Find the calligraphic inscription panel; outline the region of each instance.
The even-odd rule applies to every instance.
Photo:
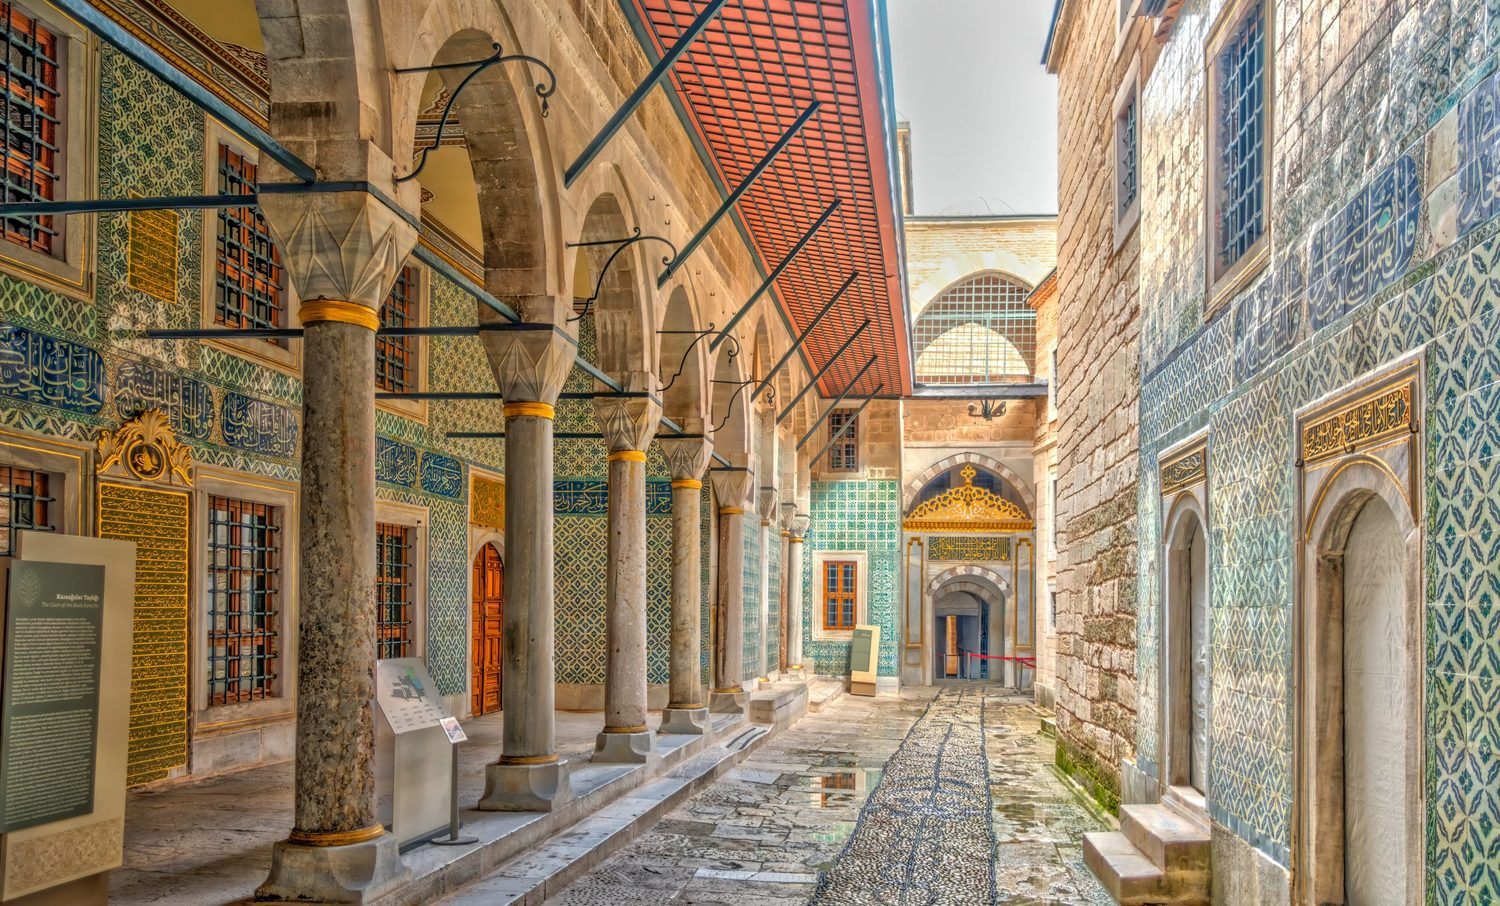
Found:
[[[928,541],[928,560],[934,562],[968,561],[973,562],[1005,562],[1011,560],[1011,539],[1003,537],[986,537],[980,536],[966,537],[933,536]]]
[[[128,222],[127,284],[132,288],[165,302],[177,302],[178,236],[179,216],[175,211],[163,210],[131,211]]]
[[[472,481],[472,488],[470,502],[470,522],[475,525],[487,527],[504,532],[505,488],[504,482],[474,474]]]
[[[87,346],[17,326],[0,325],[0,395],[29,403],[53,407],[80,414],[97,415],[104,405],[105,368],[101,354]]]
[[[189,571],[189,501],[187,493],[104,483],[99,484],[99,535],[103,538],[135,541],[137,550],[127,781],[131,787],[162,778],[187,761],[187,706]]]
[[[1161,471],[1162,493],[1168,495],[1203,481],[1206,476],[1206,450],[1200,449],[1162,466]]]
[[[1414,386],[1412,382],[1407,382],[1367,398],[1329,416],[1304,425],[1301,431],[1302,457],[1305,463],[1314,463],[1399,434],[1410,433],[1413,429],[1412,403]]]

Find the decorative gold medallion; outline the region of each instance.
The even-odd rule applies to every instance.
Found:
[[[189,449],[177,441],[166,416],[160,409],[148,409],[113,432],[103,431],[98,439],[97,452],[98,458],[97,471],[102,474],[118,466],[130,478],[147,482],[172,483],[175,476],[184,485],[191,486],[192,457]]]
[[[986,489],[972,485],[977,472],[972,465],[966,465],[960,473],[965,483],[916,507],[902,525],[908,531],[1020,532],[1031,531],[1034,523],[1021,508],[1014,503]]]

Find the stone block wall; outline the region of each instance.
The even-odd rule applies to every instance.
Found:
[[[1133,25],[1121,36],[1118,0],[1065,0],[1047,65],[1059,78],[1059,200],[1056,331],[1058,336],[1057,423],[1058,514],[1061,554],[1057,564],[1056,682],[1058,741],[1078,771],[1117,791],[1119,763],[1133,754],[1136,716],[1136,677],[1138,365],[1137,241],[1133,232],[1116,248],[1114,229],[1113,121],[1115,96],[1138,51],[1151,52],[1144,31]]]

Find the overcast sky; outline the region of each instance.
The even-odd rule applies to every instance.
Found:
[[[915,210],[917,214],[1056,213],[1056,81],[1040,64],[1053,0],[888,0],[897,111],[912,127]]]

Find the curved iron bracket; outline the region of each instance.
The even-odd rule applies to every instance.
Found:
[[[969,416],[981,418],[987,421],[1004,415],[1007,410],[1007,400],[994,400],[984,399],[977,404],[971,403],[967,406]]]
[[[479,60],[419,67],[397,68],[396,73],[410,73],[469,68],[473,68],[455,88],[445,104],[431,145],[421,149],[417,165],[410,173],[395,178],[394,183],[399,184],[416,178],[425,167],[430,153],[439,147],[459,96],[472,80],[489,68],[498,64],[510,62],[526,62],[540,67],[545,71],[550,82],[537,82],[535,92],[541,101],[542,117],[549,116],[549,99],[557,90],[557,80],[555,72],[545,61],[527,54],[504,55],[500,43],[492,42],[493,53],[489,57]]]
[[[672,256],[662,256],[662,264],[667,264],[677,253],[676,245],[664,237],[653,235],[642,235],[639,227],[635,227],[631,236],[619,239],[597,240],[565,244],[569,248],[578,248],[617,245],[600,270],[593,295],[583,301],[583,308],[567,319],[569,323],[581,320],[590,310],[602,291],[602,285],[612,264],[624,250],[635,243],[651,240],[662,242],[672,249]]]
[[[733,385],[737,388],[728,401],[724,418],[713,427],[714,432],[721,430],[730,419],[735,399],[744,392],[747,387],[753,384],[759,384],[762,379],[753,378],[743,381],[727,381],[714,379],[711,383]],[[766,395],[770,404],[774,407],[775,388],[771,386]]]
[[[686,364],[694,348],[707,336],[715,332],[717,327],[711,322],[706,330],[698,331],[689,331],[667,330],[657,331],[658,335],[671,334],[683,335],[688,334],[694,335],[695,339],[691,342],[685,351],[673,376],[663,385],[657,389],[657,393],[664,393],[672,387],[677,379],[684,373]],[[737,349],[731,352],[731,358],[737,353]]]

